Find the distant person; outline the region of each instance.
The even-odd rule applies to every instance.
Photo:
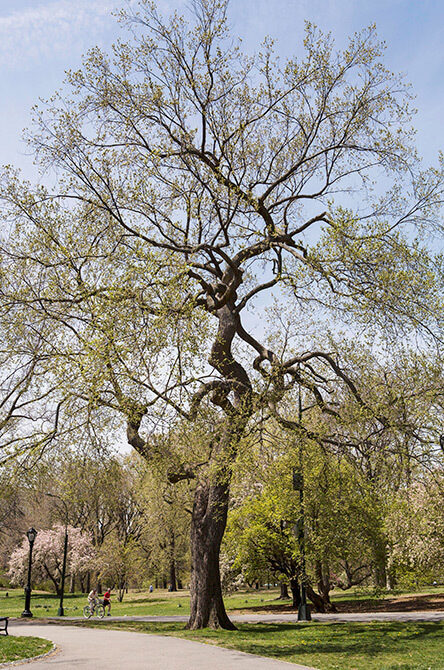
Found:
[[[107,616],[110,616],[111,609],[110,594],[110,588],[108,588],[104,594],[103,599],[103,604],[104,608],[108,607],[108,611]]]
[[[152,583],[149,587],[149,593],[153,593],[153,586]]]

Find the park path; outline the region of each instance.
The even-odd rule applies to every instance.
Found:
[[[284,662],[178,638],[123,631],[93,629],[46,624],[33,624],[11,621],[9,628],[11,635],[30,635],[45,638],[54,642],[58,649],[54,653],[30,663],[15,664],[14,668],[34,670],[71,670],[76,669],[103,670],[113,668],[132,670],[218,670],[316,670],[305,666]]]

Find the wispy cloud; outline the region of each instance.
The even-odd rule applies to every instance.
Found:
[[[12,12],[8,15],[0,17],[0,67],[4,70],[27,70],[40,63],[54,60],[68,55],[79,54],[102,39],[114,22],[111,12],[119,3],[115,0],[53,0],[34,4],[31,8]]]

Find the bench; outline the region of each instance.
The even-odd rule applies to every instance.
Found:
[[[0,631],[2,630],[4,631],[7,636],[8,634],[8,630],[7,632],[8,624],[8,617],[0,617]]]

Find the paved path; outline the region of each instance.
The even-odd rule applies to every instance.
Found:
[[[76,670],[110,670],[110,668],[127,668],[131,670],[214,670],[316,670],[306,666],[298,665],[221,648],[212,645],[176,638],[123,631],[103,630],[45,624],[27,624],[11,621],[9,628],[11,635],[32,635],[49,639],[57,645],[58,649],[55,653],[29,664],[18,664],[13,667],[25,670]]]

